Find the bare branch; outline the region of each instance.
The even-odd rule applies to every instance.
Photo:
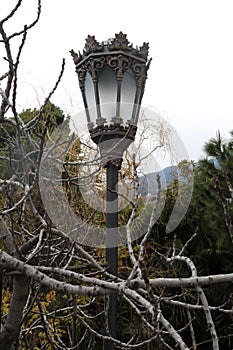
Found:
[[[17,4],[15,6],[12,11],[11,11],[9,15],[7,15],[4,19],[3,18],[0,22],[1,27],[4,23],[4,22],[8,21],[11,17],[13,17],[16,12],[21,5],[22,1],[23,0],[18,0]]]

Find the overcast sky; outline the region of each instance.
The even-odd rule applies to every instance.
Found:
[[[229,131],[233,129],[233,19],[233,2],[229,0],[174,0],[162,0],[158,1],[146,0],[90,1],[67,0],[42,0],[42,14],[39,24],[28,34],[28,41],[22,57],[22,64],[20,72],[20,93],[18,97],[18,103],[21,108],[34,107],[41,103],[55,81],[60,69],[62,58],[66,58],[66,71],[60,87],[52,101],[70,114],[75,113],[78,108],[82,108],[82,102],[72,60],[69,53],[70,48],[76,51],[83,49],[87,34],[95,35],[98,42],[107,39],[122,31],[127,34],[129,42],[139,46],[145,41],[150,43],[150,55],[153,59],[149,72],[144,98],[142,103],[144,107],[153,106],[175,127],[184,143],[191,159],[199,159],[203,153],[202,149],[205,141],[214,136],[218,128],[227,138]],[[24,0],[22,9],[7,30],[18,29],[35,15],[36,0]],[[10,0],[1,0],[1,17],[13,7],[16,1]],[[0,58],[5,54],[1,52]]]

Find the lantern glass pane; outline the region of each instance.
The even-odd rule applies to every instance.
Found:
[[[86,74],[85,85],[85,91],[88,108],[91,121],[91,122],[95,123],[96,121],[97,116],[96,105],[95,95],[94,91],[94,87],[92,79],[90,74],[88,73]]]
[[[100,100],[101,110],[101,115],[102,117],[107,119],[108,122],[114,117],[116,116],[116,111],[117,89],[117,84],[116,75],[112,69],[107,66],[105,66],[100,74],[98,83]]]
[[[125,122],[134,118],[133,114],[136,91],[136,81],[135,76],[131,68],[124,73],[124,74],[121,91],[121,110],[120,115],[123,119]]]

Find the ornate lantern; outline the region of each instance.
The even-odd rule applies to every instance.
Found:
[[[129,42],[126,35],[121,32],[113,38],[100,43],[92,36],[87,36],[85,47],[82,54],[71,51],[74,61],[85,108],[89,132],[93,141],[99,146],[102,156],[105,156],[111,145],[112,149],[111,155],[106,159],[121,159],[124,151],[134,139],[136,134],[138,118],[150,61],[147,63],[149,44],[144,42],[141,48],[134,48]]]

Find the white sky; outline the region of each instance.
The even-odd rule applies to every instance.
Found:
[[[157,1],[147,0],[142,1],[136,0],[101,1],[55,0],[42,0],[42,14],[39,24],[28,34],[28,41],[23,54],[20,74],[18,103],[21,108],[33,107],[38,105],[39,100],[41,104],[44,98],[54,84],[60,69],[62,58],[66,57],[66,70],[62,83],[52,101],[71,114],[83,107],[73,62],[69,53],[70,49],[82,51],[87,34],[95,35],[97,40],[101,41],[113,36],[121,30],[126,33],[129,41],[139,46],[145,41],[150,43],[150,55],[153,59],[149,73],[142,105],[145,107],[150,106],[156,107],[176,129],[181,137],[191,158],[196,160],[200,158],[204,142],[215,135],[218,129],[227,137],[229,132],[233,127],[233,19],[233,0],[161,0]],[[35,12],[36,0],[23,0],[23,7],[8,29],[17,29],[30,20]],[[14,6],[16,0],[1,0],[0,14],[1,18]],[[3,62],[1,59],[5,54],[0,51],[0,68]]]

